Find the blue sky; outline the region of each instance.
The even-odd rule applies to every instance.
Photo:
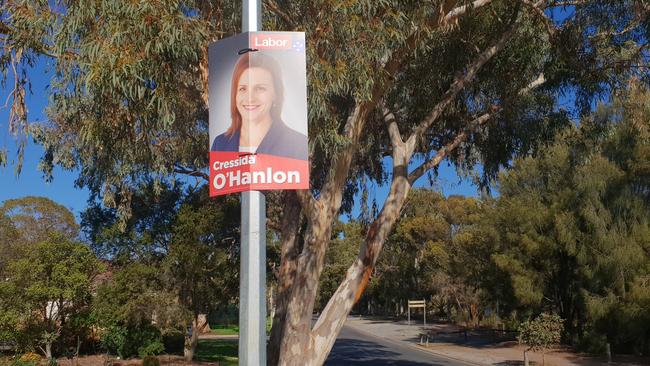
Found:
[[[17,148],[14,137],[9,134],[7,125],[9,112],[8,107],[0,109],[0,148],[6,147],[8,151],[9,164],[5,167],[0,167],[0,202],[8,199],[21,197],[30,195],[47,197],[67,207],[77,215],[85,208],[89,194],[88,190],[75,188],[74,183],[78,172],[67,172],[58,167],[54,171],[54,178],[52,182],[46,182],[38,168],[38,164],[43,152],[42,147],[34,143],[30,137],[25,153],[23,168],[20,175],[16,177],[15,170],[16,166],[15,161]],[[50,65],[43,58],[29,73],[32,84],[32,94],[27,95],[27,104],[29,112],[29,121],[34,122],[41,122],[45,120],[44,114],[47,101]],[[4,99],[12,91],[8,88],[3,88],[0,94]],[[7,86],[11,86],[13,81],[8,79]],[[4,101],[0,105],[4,105]]]

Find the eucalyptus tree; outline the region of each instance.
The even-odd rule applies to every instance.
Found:
[[[384,242],[394,224],[414,182],[448,159],[466,173],[481,163],[485,185],[499,168],[517,155],[532,152],[541,140],[551,137],[555,128],[568,122],[556,105],[559,91],[574,91],[580,106],[587,109],[594,96],[620,86],[632,73],[645,77],[648,2],[643,0],[609,1],[507,0],[383,1],[287,1],[265,0],[265,30],[306,30],[308,43],[310,112],[311,191],[286,192],[284,212],[279,223],[283,240],[276,312],[271,340],[270,362],[284,364],[323,364],[350,309],[366,287]],[[206,178],[207,116],[207,43],[239,30],[237,4],[220,1],[163,1],[140,3],[116,1],[62,1],[55,3],[44,1],[15,1],[2,4],[3,66],[20,77],[38,57],[51,61],[55,72],[49,92],[48,122],[41,126],[29,125],[29,130],[46,149],[42,167],[49,174],[55,164],[80,169],[79,182],[128,215],[132,188],[146,179],[164,180],[181,173]],[[340,212],[350,210],[355,193],[364,179],[391,187],[388,197],[373,218],[345,277],[314,325],[311,319],[332,227]],[[12,91],[14,110],[13,126],[26,126],[23,97],[26,84],[19,82]]]
[[[65,207],[45,197],[27,196],[19,198],[6,200],[1,203],[0,208],[0,214],[10,221],[12,225],[18,233],[17,241],[23,244],[34,244],[44,240],[54,233],[58,233],[72,240],[78,238],[79,234],[79,227],[73,213]]]
[[[279,364],[319,364],[323,362],[354,303],[359,299],[371,276],[383,244],[398,216],[413,183],[444,160],[449,159],[463,169],[470,169],[481,161],[486,182],[498,168],[514,156],[532,151],[540,139],[552,137],[554,129],[566,121],[554,106],[558,90],[567,85],[575,86],[584,105],[609,82],[614,88],[626,75],[627,65],[644,72],[645,42],[633,35],[644,30],[648,4],[590,2],[579,5],[571,17],[559,24],[546,16],[550,8],[562,8],[555,2],[507,2],[477,1],[470,3],[452,2],[425,4],[408,2],[337,4],[332,11],[310,13],[311,7],[295,6],[286,11],[282,20],[302,26],[305,21],[314,21],[306,29],[312,29],[311,113],[313,192],[298,192],[297,200],[307,223],[301,242],[296,239],[300,229],[293,208],[287,209],[283,265],[286,269],[279,288],[286,291],[286,311],[276,313],[276,317],[287,316],[271,342],[280,342]],[[332,223],[349,201],[362,175],[389,185],[390,192],[378,215],[372,222],[344,279],[312,326],[311,315]],[[627,26],[621,28],[626,42],[617,38],[621,24],[630,25],[636,31],[628,35]],[[612,60],[611,48],[630,49]],[[611,14],[627,15],[616,18],[623,23],[611,23]],[[341,15],[347,19],[345,27],[337,25]],[[332,43],[346,46],[331,49]],[[391,163],[381,164],[387,155]],[[611,69],[612,63],[623,68]]]

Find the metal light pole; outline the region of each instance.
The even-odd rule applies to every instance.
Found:
[[[266,207],[265,196],[259,191],[246,191],[241,193],[241,249],[240,282],[239,335],[239,366],[266,366]],[[261,0],[243,0],[242,32],[251,32],[261,30]]]

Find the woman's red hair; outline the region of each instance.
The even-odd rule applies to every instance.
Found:
[[[231,114],[231,125],[225,133],[227,137],[232,137],[236,131],[240,130],[242,123],[242,118],[237,108],[236,99],[239,81],[245,70],[251,68],[261,68],[269,72],[273,78],[275,97],[271,111],[271,116],[274,121],[280,121],[284,96],[284,90],[281,71],[279,64],[271,57],[258,51],[256,52],[249,52],[242,55],[236,64],[233,73],[231,84],[230,110]]]

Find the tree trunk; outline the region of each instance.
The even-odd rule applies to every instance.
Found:
[[[267,307],[269,310],[269,315],[272,320],[275,316],[276,310],[276,300],[275,295],[277,290],[275,286],[271,286],[273,287],[269,288],[268,295],[268,303]]]
[[[267,348],[267,365],[277,365],[279,360],[281,341],[283,337],[285,328],[288,303],[295,277],[299,247],[299,232],[301,220],[301,208],[295,191],[286,191],[284,195],[284,200],[285,204],[282,223],[282,229],[281,262],[278,277],[278,281],[274,303],[274,308],[273,320],[269,342]]]
[[[52,343],[51,341],[47,341],[45,344],[45,358],[49,361],[51,358],[52,360]]]
[[[306,244],[315,250],[300,255],[294,293],[289,306],[288,330],[282,342],[280,365],[320,365],[324,363],[352,307],[359,299],[371,277],[377,259],[385,240],[397,219],[411,187],[407,173],[407,164],[412,154],[414,144],[402,144],[394,150],[393,179],[389,195],[379,215],[369,228],[367,235],[357,258],[346,273],[346,277],[329,301],[312,330],[311,325],[312,310],[317,292],[318,280],[322,269],[325,246],[322,241],[329,241],[331,233],[331,224],[325,224],[330,217],[322,213],[311,225],[311,235]]]
[[[298,258],[298,263],[293,291],[289,301],[286,316],[286,328],[281,341],[279,365],[315,365],[313,343],[311,333],[311,323],[314,304],[318,288],[320,275],[322,271],[326,246],[324,242],[329,241],[331,233],[331,221],[326,213],[321,213],[319,220],[312,224],[305,245],[313,249],[302,253]]]
[[[192,361],[196,348],[198,344],[198,340],[200,331],[198,321],[198,315],[195,316],[191,324],[189,334],[185,334],[184,349],[184,357],[187,362]]]
[[[524,351],[524,366],[530,366],[529,361],[528,350]]]

